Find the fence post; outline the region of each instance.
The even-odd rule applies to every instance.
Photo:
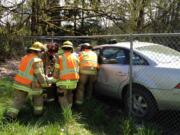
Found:
[[[130,56],[129,60],[130,58],[129,69],[129,115],[131,118],[132,108],[132,102],[133,104],[132,97],[132,68],[133,64],[132,60],[133,54],[133,36],[134,35],[130,34]]]

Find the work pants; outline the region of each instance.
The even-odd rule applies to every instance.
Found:
[[[75,102],[77,104],[82,104],[84,100],[84,98],[90,99],[92,96],[93,89],[93,85],[96,80],[96,75],[92,75],[80,74],[80,77],[79,82],[77,88]],[[86,96],[85,94],[86,92]]]
[[[11,108],[9,108],[8,112],[7,110],[7,115],[8,115],[13,118],[16,118],[20,110],[21,110],[25,103],[28,95],[28,93],[20,90],[15,90],[14,93],[13,103]],[[43,96],[41,95],[34,95],[32,101],[33,99],[34,114],[37,115],[38,115],[42,114],[43,110]]]
[[[73,99],[73,90],[62,89],[58,88],[57,93],[58,91],[58,101],[62,108],[63,109],[68,107],[71,108],[72,107]]]
[[[47,88],[46,89],[47,93],[44,94],[44,99],[46,102],[50,102],[57,101],[57,89],[56,84],[52,84],[52,86]]]

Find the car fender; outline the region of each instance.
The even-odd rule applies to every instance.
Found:
[[[143,81],[136,79],[137,80],[132,80],[132,83],[138,85],[139,85],[147,89],[148,90],[150,91],[148,92],[152,92],[148,89],[155,87],[154,88],[156,87],[156,83],[152,80],[150,80],[147,78],[143,77]],[[122,83],[121,84],[119,88],[119,93],[118,94],[120,99],[124,98],[122,97],[125,91],[123,91],[125,87],[127,87],[129,84],[129,80],[127,80]]]
[[[124,83],[123,81],[119,87],[118,92],[118,98],[122,99],[123,97],[122,96],[123,94],[122,93],[124,88],[129,85],[129,80],[125,80]]]
[[[151,69],[143,68],[134,68],[132,76],[132,80],[134,84],[135,83],[140,84],[148,89],[153,88],[157,88],[158,86],[156,77],[153,77],[155,76],[151,73],[153,72],[146,72]]]

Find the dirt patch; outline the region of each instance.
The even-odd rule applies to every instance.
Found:
[[[20,61],[18,60],[6,60],[5,62],[0,64],[0,78],[2,78],[7,76],[12,77],[14,77],[18,70],[18,66]]]

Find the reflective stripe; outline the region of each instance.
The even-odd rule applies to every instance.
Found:
[[[34,62],[34,58],[35,60],[34,56],[28,64],[25,71],[26,74],[29,74],[31,69]]]
[[[34,106],[34,110],[37,111],[42,111],[43,110],[43,106]]]
[[[88,62],[92,62],[96,64],[97,64],[97,60],[84,60],[81,62],[82,64]]]
[[[53,83],[57,82],[58,79],[53,78],[51,82]]]
[[[63,69],[62,72],[66,69],[67,69],[67,62],[65,57],[63,53],[62,58]]]
[[[83,104],[83,101],[77,100],[75,103],[80,105]]]
[[[43,87],[47,87],[47,84],[45,83],[40,85]]]
[[[84,69],[80,70],[80,73],[85,74],[96,75],[97,74],[97,70],[82,70]]]
[[[59,85],[58,87],[61,89],[69,90],[73,90],[76,89],[77,85],[78,84],[74,84],[72,85]]]
[[[26,71],[24,72],[19,70],[18,73],[19,76],[24,77],[32,81],[33,80],[33,76],[31,76],[31,75],[26,73]]]
[[[59,73],[62,75],[73,73],[78,73],[78,71],[73,69],[65,69]]]
[[[38,73],[42,72],[38,69],[37,69],[33,71],[35,72],[34,73],[38,74]]]
[[[29,95],[41,95],[43,91],[44,90],[37,89],[39,90],[35,90],[29,91]]]
[[[18,73],[18,74],[20,77],[24,77],[32,81],[33,79],[33,77],[34,76],[30,75],[30,71],[32,67],[34,61],[33,58],[37,56],[35,56],[33,57],[32,58],[28,64],[27,65],[25,71],[23,71],[19,70]]]
[[[20,113],[19,112],[19,110],[15,108],[12,107],[8,109],[8,112],[16,114]]]
[[[59,55],[61,55],[65,52],[61,49],[59,49],[58,52]]]
[[[31,95],[41,95],[42,94],[42,90],[41,89],[33,90],[31,88],[18,84],[14,83],[13,86],[15,89],[21,90],[25,92],[28,92],[30,96]]]
[[[21,90],[25,92],[29,92],[33,90],[32,89],[28,87],[15,83],[14,82],[13,87],[16,89]]]
[[[77,80],[67,80],[65,81],[59,81],[55,84],[63,84],[61,85],[70,84],[74,84],[78,82]]]
[[[56,66],[54,67],[59,69],[60,65],[59,67],[59,64],[56,63],[55,65]]]
[[[77,86],[77,82],[79,81],[75,80],[69,80],[65,81],[58,81],[56,84],[57,86],[63,89],[75,89]]]
[[[60,78],[65,75],[71,74],[75,74],[74,75],[79,73],[79,68],[77,68],[78,66],[78,60],[76,59],[74,55],[71,54],[70,57],[74,58],[77,60],[73,60],[74,63],[75,61],[75,65],[76,64],[74,68],[69,69],[67,66],[67,60],[65,56],[65,54],[63,54],[62,57],[62,64],[63,70],[60,70]]]

